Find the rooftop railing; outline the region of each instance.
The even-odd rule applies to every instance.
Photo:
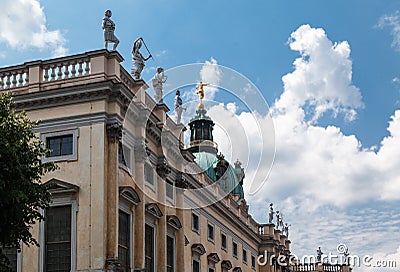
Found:
[[[131,87],[133,79],[128,74],[119,64],[123,59],[119,52],[103,50],[92,51],[84,53],[41,61],[42,60],[27,62],[23,64],[14,66],[0,68],[0,91],[8,90],[15,91],[29,89],[29,91],[39,91],[43,88],[51,86],[53,83],[68,84],[83,84],[82,79],[95,80],[96,78],[107,79],[115,78]],[[61,86],[57,84],[57,89]]]

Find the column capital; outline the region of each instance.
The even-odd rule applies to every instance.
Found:
[[[164,179],[170,174],[171,170],[171,169],[169,166],[167,161],[164,156],[158,158],[156,170],[158,175],[163,179]]]
[[[109,141],[114,143],[120,141],[122,137],[122,125],[120,122],[116,121],[107,124],[106,127],[107,136]]]
[[[148,156],[148,150],[147,146],[146,141],[143,137],[137,137],[139,138],[135,138],[134,151],[135,160],[138,162],[144,162],[144,161]]]

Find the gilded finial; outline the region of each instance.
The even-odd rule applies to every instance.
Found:
[[[204,108],[204,104],[202,102],[204,98],[204,91],[203,87],[206,86],[210,85],[209,84],[205,84],[200,81],[200,82],[196,87],[196,91],[195,93],[199,95],[200,101],[199,105],[198,106],[199,109],[203,109]]]

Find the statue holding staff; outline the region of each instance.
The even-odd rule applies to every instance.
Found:
[[[114,32],[115,28],[115,23],[110,19],[112,15],[112,14],[111,10],[106,10],[105,13],[102,24],[102,28],[104,31],[104,35],[105,49],[108,49],[108,44],[109,42],[114,43],[112,51],[113,50],[115,51],[119,43],[119,39],[115,36]]]
[[[139,38],[135,40],[135,41],[132,48],[132,68],[131,73],[134,79],[136,80],[140,79],[141,76],[141,72],[143,71],[145,65],[145,61],[146,61],[150,58],[152,58],[152,56],[144,42],[142,38]],[[142,44],[144,44],[149,54],[148,58],[144,58],[140,51]]]

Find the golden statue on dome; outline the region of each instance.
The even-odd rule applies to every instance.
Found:
[[[196,86],[196,90],[198,90],[194,93],[197,94],[198,94],[200,99],[200,102],[198,106],[199,109],[204,109],[204,104],[202,102],[204,98],[204,91],[203,87],[206,86],[210,85],[209,84],[205,84],[200,81],[200,83]]]

